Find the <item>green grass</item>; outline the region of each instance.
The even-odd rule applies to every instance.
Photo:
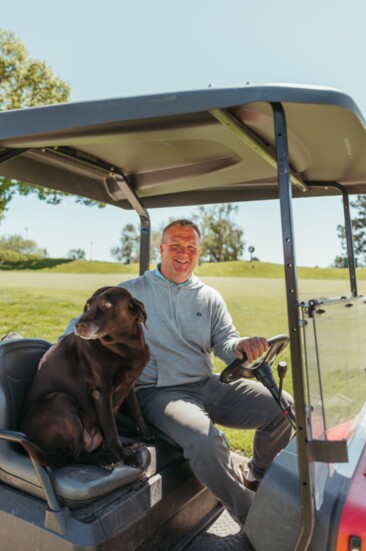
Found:
[[[99,273],[104,274],[108,273],[131,274],[137,274],[139,269],[137,264],[122,264],[118,263],[95,261],[75,260],[68,263],[60,263],[56,265],[42,268],[42,272],[59,273]]]
[[[58,265],[53,270],[0,272],[1,289],[0,294],[0,337],[10,331],[16,331],[26,337],[46,338],[54,342],[63,331],[70,319],[81,312],[86,299],[99,287],[106,285],[114,285],[122,280],[134,277],[136,273],[106,273],[102,271],[95,273],[58,273],[62,265]],[[245,336],[261,335],[267,337],[288,332],[285,299],[285,283],[282,277],[237,277],[232,274],[228,277],[219,277],[208,274],[200,276],[205,282],[218,290],[224,297],[239,333]],[[321,296],[325,294],[348,294],[348,280],[336,279],[321,281],[315,278],[299,280],[300,295],[309,296]],[[249,455],[252,445],[253,433],[224,429],[233,448]],[[285,389],[291,390],[291,376],[290,371],[285,383]],[[289,348],[280,356],[290,364]],[[215,361],[216,370],[221,371],[224,366],[221,361]],[[360,292],[365,294],[366,283],[360,281]],[[70,262],[67,266],[78,265],[83,261]],[[199,268],[212,270],[211,264]],[[134,268],[129,266],[114,265],[125,268]],[[90,267],[93,263],[86,263]]]
[[[44,259],[42,260],[33,260],[18,262],[5,262],[1,264],[0,268],[7,271],[16,270],[48,272],[53,273],[101,273],[138,274],[138,264],[124,264],[109,262],[62,259]],[[265,262],[249,262],[240,260],[236,261],[217,263],[204,263],[196,268],[195,273],[201,277],[235,277],[268,278],[284,278],[284,269],[282,264],[276,264]],[[299,267],[297,271],[299,279],[318,279],[331,280],[335,279],[348,280],[348,270],[343,268],[319,268]],[[361,280],[366,280],[366,268],[357,268],[357,277]]]

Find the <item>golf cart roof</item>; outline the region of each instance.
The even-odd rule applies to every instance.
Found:
[[[131,208],[122,191],[116,193],[107,181],[111,174],[120,174],[128,183],[145,207],[158,207],[278,198],[277,169],[272,103],[281,103],[286,114],[293,195],[315,196],[325,193],[322,188],[311,188],[312,182],[328,184],[335,182],[343,184],[350,193],[366,193],[366,131],[362,115],[351,98],[339,91],[325,88],[282,85],[264,85],[235,88],[215,89],[55,105],[0,112],[0,175],[7,177],[74,194],[126,208]]]

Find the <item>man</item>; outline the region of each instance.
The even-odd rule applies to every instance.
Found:
[[[268,391],[260,383],[249,380],[240,380],[230,384],[221,383],[218,375],[213,374],[212,352],[227,364],[245,353],[251,363],[268,349],[266,338],[240,338],[220,294],[193,275],[200,253],[200,232],[195,224],[187,220],[175,220],[164,229],[160,246],[161,265],[136,279],[120,283],[142,302],[147,310],[148,324],[145,335],[151,351],[151,360],[145,368],[136,388],[145,420],[177,443],[181,448],[197,478],[215,494],[239,523],[244,524],[254,494],[249,488],[255,488],[275,456],[288,442],[291,436],[291,427]],[[253,456],[250,461],[248,479],[233,466],[225,439],[214,423],[238,429],[256,429]]]

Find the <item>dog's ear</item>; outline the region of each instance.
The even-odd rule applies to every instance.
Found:
[[[137,318],[138,321],[144,324],[145,328],[146,326],[147,316],[145,308],[143,303],[137,299],[133,297],[132,302],[138,313]]]
[[[114,287],[112,286],[104,286],[106,287],[102,287],[96,290],[91,297],[91,299],[92,299],[97,296],[103,293],[108,290],[112,289]]]
[[[98,289],[92,294],[92,296],[88,298],[84,307],[84,313],[87,311],[90,304],[93,300],[93,299],[109,289],[114,288],[111,286],[106,286]]]

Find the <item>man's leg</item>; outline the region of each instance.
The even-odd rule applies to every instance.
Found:
[[[232,464],[229,450],[224,437],[213,424],[204,408],[202,390],[205,383],[195,383],[176,387],[147,389],[138,391],[138,396],[145,419],[178,444],[183,450],[184,455],[189,461],[192,470],[198,479],[212,491],[225,506],[233,517],[243,525],[245,520],[254,494],[243,486],[240,475]]]
[[[221,383],[217,375],[213,375],[205,381],[204,389],[205,407],[212,421],[226,427],[240,429],[256,429],[253,450],[253,456],[250,462],[250,466],[256,478],[260,480],[274,458],[290,441],[292,434],[292,427],[280,410],[274,399],[267,389],[259,382],[251,380],[240,380],[227,384]],[[284,392],[284,398],[292,404],[292,397]]]

